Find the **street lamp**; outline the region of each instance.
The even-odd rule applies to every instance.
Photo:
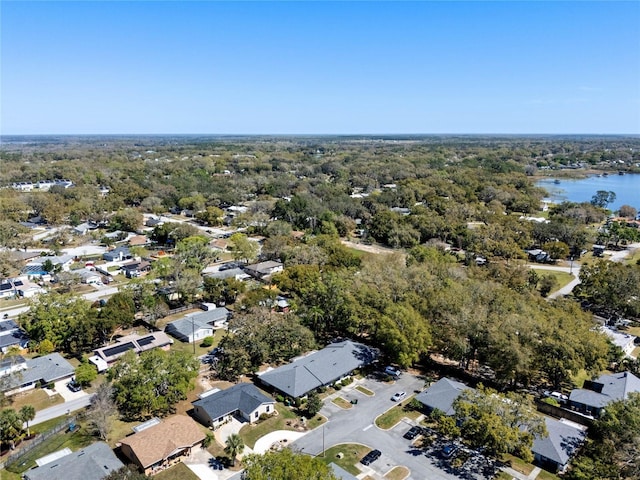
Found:
[[[571,256],[570,259],[570,273],[572,276],[573,260],[573,256]]]

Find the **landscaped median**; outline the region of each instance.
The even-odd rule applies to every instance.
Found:
[[[358,462],[372,449],[364,445],[358,444],[339,444],[328,449],[324,452],[324,456],[319,455],[327,464],[334,463],[338,465],[351,474],[356,476],[361,473],[361,472],[357,466]]]
[[[379,429],[387,430],[393,427],[405,417],[415,421],[423,414],[420,411],[416,410],[410,406],[413,396],[413,395],[404,401],[396,404],[375,419],[375,424]]]
[[[375,395],[374,392],[361,385],[358,385],[354,388],[358,391],[368,396],[373,396]]]
[[[334,397],[336,398],[332,399],[332,403],[343,409],[348,409],[352,408],[352,404],[348,401],[341,397]]]
[[[409,469],[403,466],[396,466],[390,470],[387,474],[384,475],[385,479],[394,480],[403,480],[408,477],[410,473]]]

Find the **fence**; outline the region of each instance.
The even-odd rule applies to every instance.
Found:
[[[0,465],[0,469],[8,467],[18,462],[23,457],[36,447],[59,432],[68,428],[80,418],[76,415],[68,418],[48,431],[38,435],[18,451],[8,456]]]

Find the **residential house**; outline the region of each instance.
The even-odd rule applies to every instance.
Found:
[[[118,470],[124,466],[105,442],[96,442],[78,451],[55,457],[50,461],[23,473],[22,478],[26,480],[102,480],[112,472]]]
[[[170,346],[173,342],[164,332],[153,332],[147,335],[140,335],[134,334],[119,338],[116,343],[95,350],[94,354],[109,364],[114,362],[128,351],[133,350],[138,354],[156,348],[161,348],[164,350],[169,350]]]
[[[24,281],[17,281],[14,283],[18,296],[25,298],[31,298],[37,295],[42,293],[46,293],[46,290],[39,285],[26,280]]]
[[[164,221],[160,218],[152,217],[150,217],[145,220],[145,226],[154,228],[154,227],[163,225]]]
[[[0,321],[0,352],[6,354],[11,347],[16,346],[22,349],[26,348],[30,339],[23,330],[22,331],[15,321],[10,319]]]
[[[108,262],[121,261],[132,258],[132,255],[129,250],[128,246],[121,246],[109,251],[104,253],[102,256],[103,259]]]
[[[627,357],[630,357],[636,346],[635,344],[637,337],[629,334],[622,333],[615,329],[604,326],[599,329],[610,339],[610,340],[614,345],[620,348]]]
[[[127,278],[135,278],[146,275],[151,269],[151,262],[144,260],[134,261],[122,265],[121,268]]]
[[[142,246],[147,245],[150,243],[148,237],[144,235],[135,235],[128,239],[129,246]]]
[[[191,343],[203,340],[205,337],[212,336],[214,332],[213,326],[198,319],[198,315],[193,315],[168,323],[165,328],[165,332],[183,342]]]
[[[231,269],[225,270],[208,273],[204,276],[211,278],[224,280],[230,278],[234,278],[235,280],[242,281],[252,277],[240,268],[233,268]]]
[[[586,434],[585,427],[563,420],[556,420],[545,416],[545,424],[548,435],[545,437],[536,437],[531,450],[534,455],[534,462],[538,465],[554,473],[565,471],[571,459],[577,450],[584,442],[586,438]]]
[[[44,269],[47,264],[51,266],[54,270],[69,271],[70,267],[73,262],[73,256],[69,255],[64,255],[60,256],[40,256],[29,261],[23,269],[23,273],[29,276],[40,276],[49,274],[50,272]]]
[[[122,454],[141,469],[147,475],[156,473],[169,467],[181,461],[183,457],[190,455],[192,449],[203,442],[205,438],[204,430],[191,418],[183,415],[177,415],[166,418],[161,422],[150,426],[120,441]]]
[[[17,293],[12,279],[5,279],[0,282],[0,299],[7,299],[15,297]]]
[[[439,410],[448,416],[453,416],[455,412],[453,405],[456,399],[466,390],[471,388],[460,382],[444,377],[439,380],[417,395],[415,398],[424,405],[426,413],[429,414],[435,410]]]
[[[607,404],[620,400],[625,400],[631,392],[640,392],[640,379],[630,372],[620,372],[622,373],[604,374],[594,381],[585,381],[582,389],[574,389],[569,396],[569,407],[574,410],[596,417],[600,416],[603,412]]]
[[[306,356],[299,358],[288,364],[265,372],[259,376],[260,381],[265,385],[274,389],[289,397],[294,398],[302,397],[317,388],[330,385],[348,376],[355,370],[371,363],[377,358],[378,354],[377,350],[360,343],[345,340],[340,342],[330,344],[322,350],[314,352]]]
[[[89,285],[102,283],[102,275],[98,272],[92,269],[87,268],[83,269],[80,269],[73,272],[80,277],[82,283]]]
[[[273,261],[265,261],[254,264],[245,266],[244,269],[246,273],[257,279],[264,279],[276,273],[284,271],[284,266],[281,262]]]
[[[17,362],[13,364],[19,366],[18,370],[9,373],[14,373],[11,379],[6,386],[6,394],[10,395],[35,388],[38,385],[43,385],[73,377],[75,371],[74,367],[59,354],[55,352],[54,353],[22,362],[15,358],[10,360]]]
[[[92,222],[85,222],[73,228],[73,233],[80,235],[84,235],[88,232],[94,230],[98,228],[97,224],[96,224]]]
[[[234,415],[252,423],[256,422],[262,414],[273,414],[275,410],[275,401],[261,392],[257,387],[249,383],[239,383],[225,390],[216,390],[202,394],[199,400],[193,402],[195,418],[208,427],[216,428],[230,420]]]

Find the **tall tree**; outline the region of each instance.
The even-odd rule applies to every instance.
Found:
[[[243,452],[245,447],[244,442],[239,435],[234,433],[229,436],[225,442],[225,452],[230,456],[232,461],[234,467],[236,463],[237,456]]]
[[[20,419],[26,424],[27,430],[27,435],[30,436],[29,422],[35,418],[36,412],[35,408],[31,405],[25,405],[20,408],[19,413]]]
[[[258,455],[254,454],[246,456],[243,460],[245,468],[244,475],[246,480],[268,480],[272,479],[285,480],[296,480],[300,479],[311,480],[338,480],[328,465],[320,458],[293,452],[289,449],[284,449],[279,452],[268,452],[263,455]]]

